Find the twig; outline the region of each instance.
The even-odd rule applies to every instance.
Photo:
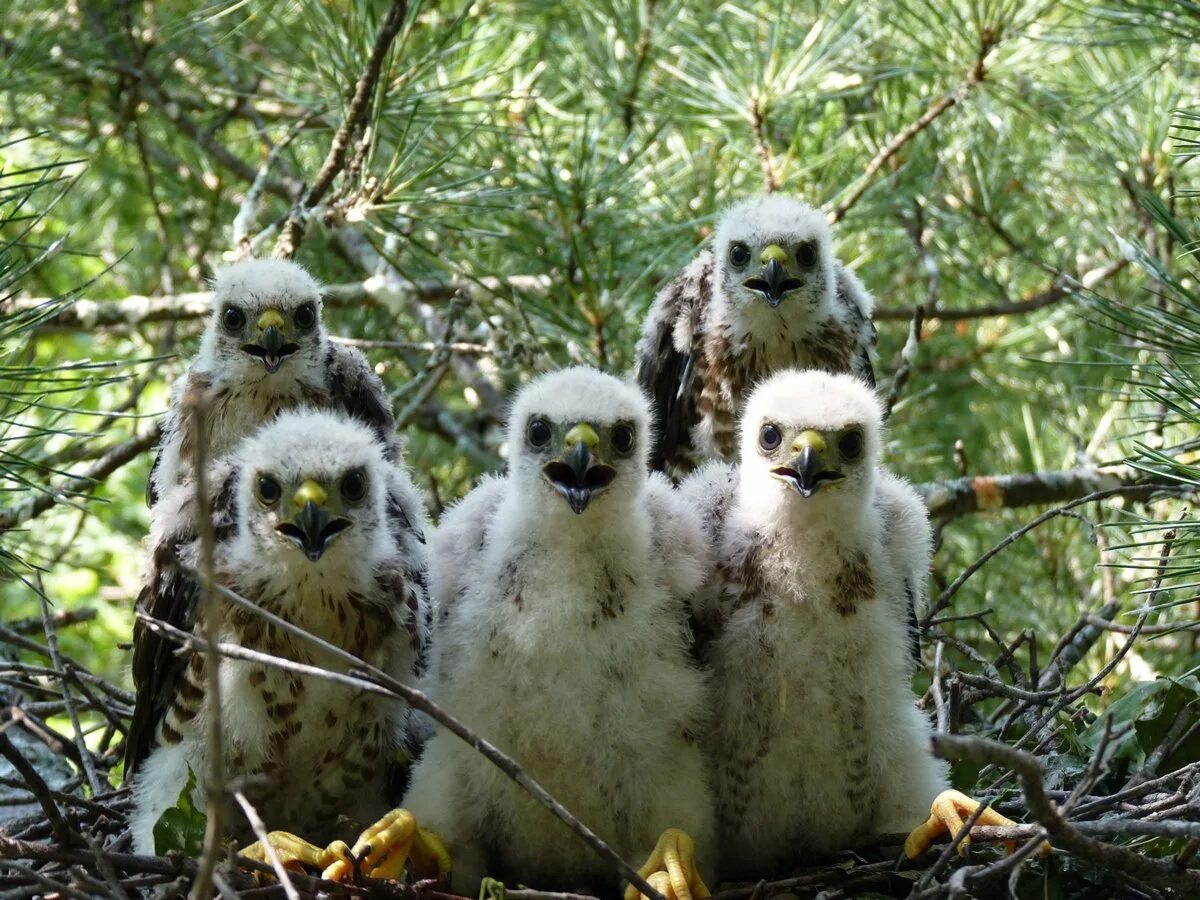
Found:
[[[1171,861],[1153,859],[1118,846],[1103,843],[1087,835],[1066,820],[1045,790],[1042,765],[1037,757],[1004,744],[976,737],[936,735],[932,738],[934,754],[946,759],[999,765],[1011,769],[1017,774],[1030,814],[1044,827],[1055,844],[1090,862],[1126,873],[1155,886],[1182,891],[1186,896],[1200,892],[1200,870],[1180,869]],[[1200,826],[1181,822],[1195,828],[1195,834],[1200,834]]]
[[[876,173],[906,145],[946,112],[965,98],[973,88],[983,81],[987,73],[985,61],[999,37],[990,29],[985,29],[980,36],[980,43],[976,59],[966,77],[954,91],[938,99],[927,108],[925,112],[900,132],[869,161],[862,174],[852,187],[848,196],[829,213],[830,224],[838,223],[867,191]]]
[[[347,149],[352,137],[365,122],[388,51],[407,18],[408,0],[393,0],[380,27],[365,69],[359,79],[345,116],[331,143],[327,156],[304,199],[294,208],[284,225],[276,245],[276,255],[286,258],[293,256],[303,235],[305,215],[324,198],[336,177],[345,166]]]
[[[300,900],[299,895],[275,847],[270,839],[264,823],[256,810],[241,790],[234,790],[233,797],[241,808],[257,840],[262,848],[284,891],[289,900]]]
[[[332,340],[337,343],[362,349],[383,349],[435,353],[456,353],[477,356],[492,355],[492,349],[484,344],[456,341],[445,342],[433,341],[401,341],[361,339],[337,336],[333,336]]]
[[[47,645],[54,668],[63,674],[58,678],[59,685],[72,727],[73,736],[92,796],[97,796],[101,791],[101,786],[91,754],[84,741],[79,718],[72,693],[67,683],[66,670],[58,649],[57,636],[51,616],[49,602],[44,591],[42,579],[39,574],[36,580],[37,588]]]
[[[622,119],[626,136],[632,132],[638,96],[645,67],[649,59],[649,52],[652,46],[653,18],[656,0],[643,0],[642,9],[642,27],[633,51],[634,63],[629,86],[622,103]]]
[[[756,96],[751,102],[750,111],[750,118],[756,147],[762,169],[764,190],[767,193],[772,193],[778,189],[780,185],[779,179],[772,162],[770,149],[765,131],[766,121],[766,113],[760,98]]]
[[[949,711],[943,696],[942,685],[942,669],[944,646],[944,642],[938,641],[935,648],[931,686],[936,712],[936,731],[940,733],[949,733]]]
[[[922,329],[926,308],[924,304],[918,304],[913,311],[908,337],[901,352],[901,361],[893,377],[885,403],[885,416],[890,416],[900,397],[911,375],[922,337]]]
[[[91,621],[95,619],[97,614],[96,608],[91,606],[57,610],[51,613],[50,622],[57,629]],[[13,621],[8,624],[9,629],[17,634],[26,635],[37,633],[44,633],[44,620],[42,616]]]
[[[953,597],[968,579],[977,572],[991,559],[1024,535],[1051,519],[1068,514],[1075,507],[1121,494],[1129,494],[1133,488],[1138,488],[1134,492],[1148,494],[1168,487],[1160,485],[1128,485],[1095,492],[1079,498],[1063,506],[1054,508],[1040,515],[1012,533],[990,549],[964,570],[960,575],[935,601],[921,623],[921,627],[928,627],[931,620],[948,605]]]

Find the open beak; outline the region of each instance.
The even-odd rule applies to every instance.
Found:
[[[784,264],[789,257],[780,245],[773,244],[765,248],[760,259],[763,266],[758,276],[748,279],[743,283],[745,287],[760,294],[772,308],[776,308],[787,293],[797,289],[803,285],[803,281],[789,275]]]
[[[351,527],[353,523],[344,517],[332,517],[325,508],[326,493],[323,487],[315,481],[307,480],[300,486],[293,498],[293,507],[298,510],[291,520],[283,522],[276,526],[277,531],[297,544],[311,562],[317,562],[337,536]]]
[[[298,344],[287,340],[284,330],[286,323],[278,310],[271,308],[262,313],[256,324],[260,334],[257,342],[243,344],[240,350],[261,361],[269,375],[275,373],[286,359],[300,349]]]
[[[564,437],[564,454],[543,466],[543,474],[549,483],[567,502],[574,513],[579,514],[586,509],[592,497],[606,489],[616,477],[616,469],[603,462],[594,453],[599,444],[599,437],[591,426],[585,423],[578,423]]]
[[[809,430],[801,433],[795,440],[792,448],[796,455],[784,465],[770,470],[773,476],[787,484],[803,498],[810,498],[825,484],[838,481],[844,478],[844,474],[836,469],[827,468],[824,458],[826,447],[823,437],[815,431]]]

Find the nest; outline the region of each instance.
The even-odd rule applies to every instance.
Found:
[[[945,614],[958,588],[1009,544],[1062,509],[1044,514],[1010,536],[944,590],[921,625],[933,676],[920,702],[937,722],[933,751],[952,762],[955,785],[1024,825],[975,829],[968,847],[955,840],[910,863],[897,857],[904,835],[880,835],[836,858],[799,864],[787,877],[718,886],[721,900],[756,900],[784,893],[828,898],[857,896],[930,898],[982,896],[1117,897],[1199,897],[1200,889],[1200,682],[1193,678],[1136,684],[1098,715],[1087,700],[1102,692],[1114,668],[1140,644],[1171,630],[1190,636],[1197,624],[1147,625],[1173,550],[1174,535],[1165,532],[1147,601],[1131,625],[1113,622],[1121,604],[1115,598],[1081,615],[1040,665],[1033,631],[1006,642],[988,622],[989,612],[957,617]],[[449,897],[433,881],[388,882],[362,878],[338,884],[299,872],[277,873],[262,863],[236,859],[234,847],[212,839],[164,856],[132,855],[126,821],[132,802],[128,787],[117,787],[122,740],[135,702],[132,695],[59,651],[56,631],[87,621],[87,611],[52,612],[44,600],[42,618],[0,628],[11,661],[0,663],[7,707],[0,722],[0,753],[15,774],[0,779],[9,810],[0,832],[0,898],[183,895],[202,879],[224,897]],[[423,711],[468,740],[478,737],[414,690],[367,668],[347,676]],[[617,856],[539,787],[517,763],[483,741],[480,751],[548,806],[601,855]],[[1071,676],[1090,649],[1110,631],[1122,640],[1097,673],[1085,679]],[[580,897],[537,891],[536,886],[505,891],[524,899]],[[197,638],[177,632],[173,638],[201,653],[209,648]],[[47,720],[66,714],[74,733],[57,731]],[[1048,837],[1055,851],[1044,859],[1037,851]],[[230,796],[250,811],[233,784]],[[959,636],[965,633],[984,638],[973,645]]]

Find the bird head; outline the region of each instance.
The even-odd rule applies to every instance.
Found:
[[[321,318],[322,309],[319,285],[304,269],[292,262],[271,259],[241,262],[217,271],[213,286],[213,314],[205,338],[221,373],[232,371],[237,378],[259,380],[276,376],[294,379],[299,368],[323,365],[326,337]]]
[[[766,496],[787,504],[851,503],[869,497],[880,452],[882,412],[879,400],[869,387],[852,376],[821,372],[788,370],[777,374],[760,384],[749,396],[742,420],[741,457],[743,477]]]
[[[237,451],[239,471],[239,524],[263,564],[278,563],[293,571],[306,571],[309,564],[327,569],[351,565],[369,569],[376,550],[375,542],[386,532],[384,505],[389,466],[377,441],[366,427],[341,416],[325,412],[299,411],[284,413],[241,443]]]
[[[714,244],[715,280],[721,300],[735,308],[739,314],[757,320],[774,321],[777,330],[780,318],[785,322],[804,322],[820,312],[825,301],[832,296],[834,277],[830,230],[824,215],[802,201],[771,194],[741,202],[728,209],[718,221]]]
[[[524,484],[536,482],[539,501],[556,512],[565,509],[578,516],[609,502],[612,497],[633,496],[645,481],[649,424],[647,403],[637,388],[614,377],[587,367],[574,367],[540,377],[522,390],[515,401],[510,425],[509,452],[514,475]]]

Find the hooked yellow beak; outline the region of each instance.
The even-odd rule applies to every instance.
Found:
[[[265,332],[268,328],[273,326],[278,329],[282,329],[286,323],[280,312],[274,308],[269,308],[261,314],[256,323],[256,326],[260,332]]]
[[[616,477],[616,469],[604,462],[595,454],[601,440],[595,430],[587,422],[580,422],[573,426],[564,437],[564,451],[559,458],[548,463],[543,468],[543,475],[554,489],[566,500],[573,512],[579,514],[585,510],[593,496],[607,488]]]
[[[243,344],[241,349],[248,354],[260,360],[269,374],[276,372],[287,358],[301,348],[296,342],[287,340],[286,329],[286,321],[278,309],[268,307],[257,319],[256,324],[259,334],[257,342]]]
[[[824,483],[840,481],[844,476],[840,471],[826,467],[824,456],[827,446],[824,436],[812,429],[803,431],[794,438],[791,448],[795,456],[784,465],[772,469],[771,474],[776,478],[786,483],[804,498],[810,497],[818,491]]]
[[[304,481],[297,489],[292,498],[294,513],[292,520],[278,523],[276,530],[297,544],[311,562],[317,562],[339,534],[351,527],[353,523],[345,517],[333,517],[325,508],[328,498],[325,487],[314,479]]]
[[[771,244],[764,248],[760,255],[761,269],[759,273],[743,282],[745,287],[761,295],[771,308],[776,308],[787,294],[803,286],[804,282],[788,272],[789,257],[787,251],[779,244]]]

